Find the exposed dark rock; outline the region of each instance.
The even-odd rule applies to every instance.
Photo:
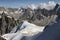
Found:
[[[1,16],[0,21],[0,35],[7,33],[9,33],[12,29],[13,27],[17,25],[16,22],[16,20],[14,18],[7,15],[3,12],[0,16]]]
[[[0,40],[7,40],[5,39],[0,36]]]

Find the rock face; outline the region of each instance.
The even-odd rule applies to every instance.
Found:
[[[7,15],[3,12],[0,16],[1,16],[0,21],[0,35],[7,33],[9,33],[12,29],[15,25],[16,27],[16,22],[13,17],[11,17]]]
[[[57,17],[56,13],[57,14],[58,13],[54,10],[50,10],[42,9],[39,8],[34,10],[28,8],[23,10],[23,15],[21,15],[19,19],[22,20],[28,20],[30,22],[40,26],[45,26],[51,23],[55,22],[55,21]]]

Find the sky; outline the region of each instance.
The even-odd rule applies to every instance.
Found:
[[[0,0],[0,6],[3,7],[9,7],[16,8],[24,6],[22,7],[24,7],[31,4],[35,4],[38,5],[40,3],[46,2],[46,3],[50,1],[53,1],[58,3],[59,1],[60,3],[60,0]]]

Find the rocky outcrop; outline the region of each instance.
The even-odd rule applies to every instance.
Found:
[[[19,19],[20,21],[23,20],[28,20],[30,22],[40,26],[45,26],[51,23],[54,23],[56,20],[57,16],[58,16],[56,11],[55,10],[51,10],[41,9],[40,8],[33,10],[28,8],[24,10],[23,11],[23,15],[21,15]]]
[[[1,18],[0,19],[0,35],[7,33],[9,33],[12,29],[13,27],[17,25],[16,22],[16,20],[12,17],[9,16],[3,12],[4,13],[0,14]]]

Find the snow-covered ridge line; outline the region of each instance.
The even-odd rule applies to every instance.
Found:
[[[39,32],[43,32],[44,27],[37,26],[26,21],[24,21],[21,26],[17,26],[15,28],[14,27],[11,33],[5,34],[0,37],[3,37],[4,39],[6,39],[6,40],[20,40],[23,36],[28,36],[29,37],[33,36],[39,33]],[[20,29],[17,30],[18,27],[20,27]],[[22,29],[21,31],[20,29]],[[17,31],[16,30],[17,30]],[[16,32],[15,31],[16,31]],[[15,32],[15,33],[14,32]]]

